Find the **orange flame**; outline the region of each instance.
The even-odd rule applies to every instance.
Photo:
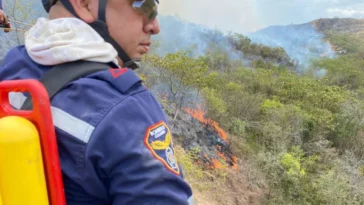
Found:
[[[216,169],[223,169],[228,168],[222,164],[218,159],[210,159],[205,153],[204,156],[208,162],[209,165],[207,165],[207,168]]]
[[[206,119],[204,116],[204,113],[200,107],[199,107],[195,110],[188,108],[185,109],[186,112],[198,120],[202,123],[206,124],[207,125],[211,125],[218,133],[220,138],[226,141],[228,137],[227,136],[226,132],[220,127],[218,123],[210,119]]]
[[[228,138],[226,132],[220,127],[218,123],[210,119],[204,117],[204,111],[199,107],[198,106],[196,110],[194,110],[190,108],[185,108],[185,111],[193,117],[201,122],[201,123],[212,126],[217,132],[220,138],[226,142]],[[222,169],[226,167],[219,161],[220,160],[214,159],[210,160],[208,156],[205,153],[204,156],[212,165],[208,167],[211,168],[217,168]],[[224,152],[222,152],[222,148],[221,145],[217,145],[217,153],[218,157],[226,161],[229,161]],[[237,159],[233,154],[231,157],[232,165],[233,169],[236,170],[238,169],[237,163]]]
[[[217,159],[213,159],[212,162],[214,168],[221,169],[225,168],[225,166],[223,166],[223,164],[219,161]]]

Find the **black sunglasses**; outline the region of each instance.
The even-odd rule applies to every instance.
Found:
[[[158,7],[159,1],[157,0],[136,0],[134,1],[133,2],[132,7],[143,15],[144,15],[150,20],[154,20],[158,14]]]

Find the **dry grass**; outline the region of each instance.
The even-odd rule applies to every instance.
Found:
[[[186,153],[180,146],[176,146],[176,152],[180,162],[184,170],[186,181],[189,182],[193,189],[196,203],[198,205],[259,205],[265,196],[265,191],[267,187],[258,177],[253,165],[242,159],[238,160],[238,170],[234,170],[230,168],[224,169],[207,169],[193,161],[196,159],[190,153]]]

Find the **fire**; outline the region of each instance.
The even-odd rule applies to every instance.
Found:
[[[205,154],[204,153],[204,158],[207,160],[209,165],[207,165],[207,168],[216,169],[226,169],[227,167],[221,163],[218,159],[211,159]]]
[[[210,119],[206,119],[204,116],[204,113],[200,107],[199,107],[195,110],[188,108],[186,108],[185,111],[196,119],[200,121],[202,123],[207,124],[205,125],[210,125],[218,132],[219,136],[222,140],[227,141],[227,137],[228,139],[226,132],[220,127],[218,123]]]
[[[193,117],[198,120],[202,123],[206,125],[212,126],[216,131],[218,135],[223,141],[227,142],[228,138],[228,136],[226,132],[220,127],[218,123],[210,119],[204,117],[205,114],[203,110],[199,107],[197,107],[197,109],[186,108],[185,111]],[[236,156],[235,156],[231,154],[231,156],[227,157],[223,151],[221,145],[216,145],[217,150],[217,154],[219,158],[224,160],[225,161],[230,161],[232,164],[233,169],[236,170],[238,169]],[[227,168],[217,159],[211,159],[205,154],[204,153],[204,158],[212,165],[208,167],[210,168],[214,168],[221,169]]]
[[[213,159],[212,162],[214,168],[221,169],[225,168],[225,167],[221,162],[216,159]]]
[[[224,153],[219,150],[218,152],[218,156],[223,159],[226,160],[227,160],[227,159]]]

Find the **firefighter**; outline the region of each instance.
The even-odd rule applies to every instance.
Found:
[[[190,186],[185,180],[173,146],[173,138],[165,115],[156,99],[144,86],[134,69],[138,68],[142,56],[147,53],[152,43],[151,36],[160,33],[160,28],[157,18],[159,1],[154,0],[42,0],[43,6],[49,14],[48,18],[40,17],[25,35],[24,44],[11,49],[7,54],[0,69],[0,80],[25,79],[40,79],[44,74],[55,66],[80,61],[96,62],[108,64],[111,69],[93,73],[69,83],[51,99],[51,109],[56,133],[67,205],[193,205],[193,194]],[[9,94],[10,102],[15,109],[20,109],[29,96],[24,93],[17,92]]]

